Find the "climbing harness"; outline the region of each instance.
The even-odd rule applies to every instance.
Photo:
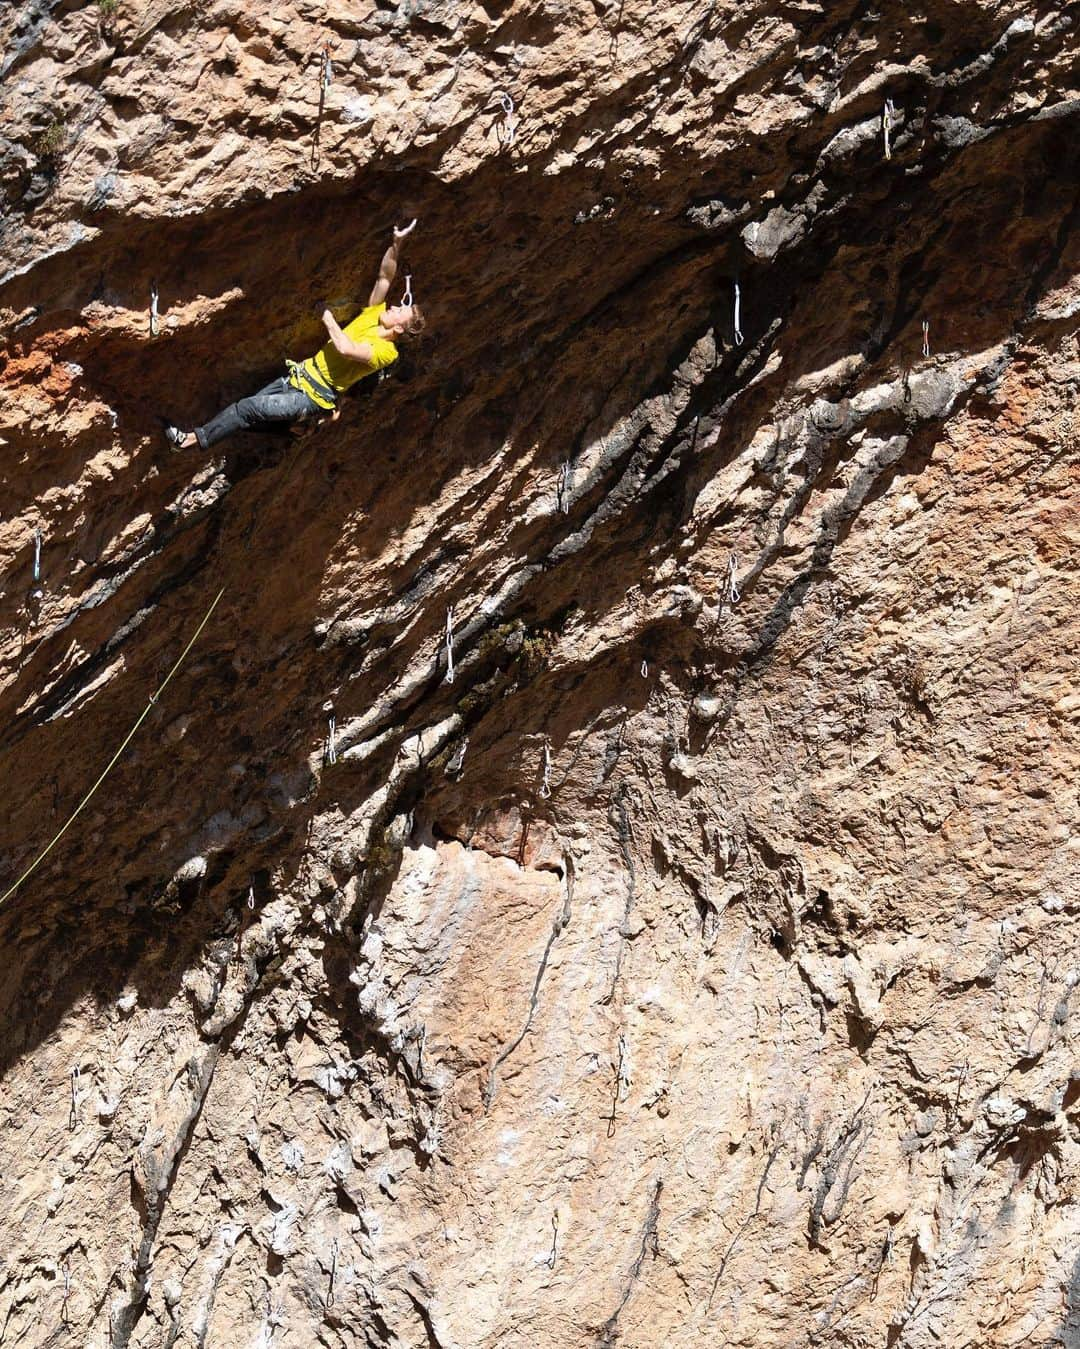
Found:
[[[453,606],[448,606],[446,613],[445,642],[445,650],[447,665],[447,670],[444,682],[453,684],[455,677],[453,643]]]
[[[328,736],[326,750],[326,762],[331,765],[335,765],[337,761],[336,738],[336,716],[332,711],[329,717],[329,723]]]
[[[406,275],[405,291],[401,302],[403,306],[411,307],[414,303],[411,285],[411,275]]]
[[[179,657],[155,692],[149,696],[147,704],[102,772],[65,823],[45,848],[22,874],[0,897],[0,906],[7,901],[40,864],[83,810],[114,766],[155,704],[158,699],[181,666],[206,625],[225,591],[223,586],[214,598],[201,621]]]
[[[314,377],[303,362],[298,362],[287,358],[285,362],[288,372],[287,380],[291,386],[309,395],[313,393],[330,405],[336,405],[338,396],[337,392]]]
[[[891,159],[891,148],[890,137],[895,111],[892,99],[885,99],[882,117],[882,125],[884,156],[887,160]]]
[[[741,346],[745,340],[741,328],[741,290],[739,282],[735,280],[734,287],[734,303],[733,330],[734,342],[736,346]]]
[[[922,320],[922,354],[924,358],[929,357],[931,353],[929,339],[929,320]]]
[[[558,1212],[556,1209],[552,1215],[552,1226],[553,1232],[551,1249],[547,1263],[550,1269],[554,1269],[557,1255],[557,1244],[559,1225]]]
[[[552,763],[551,758],[550,748],[547,742],[545,742],[543,752],[543,769],[542,782],[538,793],[541,799],[547,799],[551,797],[550,776]]]
[[[500,145],[508,147],[514,144],[516,136],[516,124],[514,102],[510,95],[504,91],[496,91],[493,103],[489,104],[487,110],[493,110],[497,104],[503,113],[505,118],[504,122],[497,124],[497,135]]]
[[[80,1067],[76,1065],[71,1068],[70,1077],[71,1101],[69,1116],[69,1130],[75,1130],[78,1120],[77,1110],[78,1102],[78,1087],[80,1076]]]
[[[739,563],[738,553],[733,552],[729,555],[724,597],[724,605],[730,608],[738,604],[741,598],[741,593],[736,579]]]
[[[155,281],[151,288],[150,313],[150,331],[151,337],[157,337],[159,330],[159,321],[158,310],[159,294]]]

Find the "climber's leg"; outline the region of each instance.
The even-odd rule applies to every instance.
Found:
[[[193,432],[198,443],[204,450],[237,431],[255,429],[267,425],[300,421],[315,416],[322,410],[306,394],[292,387],[283,376],[255,393],[225,408],[210,421]]]

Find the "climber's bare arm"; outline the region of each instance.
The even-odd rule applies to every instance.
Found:
[[[380,266],[379,274],[369,299],[369,305],[384,303],[397,272],[402,240],[412,231],[416,224],[415,218],[408,226],[400,229],[395,226],[393,240],[384,254]]]
[[[396,275],[398,263],[398,244],[396,239],[388,248],[381,261],[379,275],[369,297],[369,305],[376,305],[385,301]]]
[[[322,315],[322,321],[332,344],[338,353],[350,360],[365,364],[370,364],[373,356],[373,349],[368,342],[354,342],[344,333],[334,318],[330,310],[326,308]]]

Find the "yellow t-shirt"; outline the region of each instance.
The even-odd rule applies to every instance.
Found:
[[[330,341],[315,355],[294,368],[291,381],[321,407],[331,408],[335,405],[303,378],[305,374],[339,395],[364,376],[380,371],[397,359],[398,353],[395,345],[378,334],[379,319],[386,307],[384,303],[367,307],[343,329],[345,335],[356,343],[367,342],[372,348],[371,361],[366,365],[340,355]]]

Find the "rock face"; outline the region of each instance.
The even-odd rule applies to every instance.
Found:
[[[16,884],[123,748],[83,810],[1,908],[0,1343],[67,1347],[680,1346],[1080,1346],[1076,631],[1080,261],[1075,11],[1049,3],[610,3],[162,0],[19,0],[2,17],[3,522],[0,526],[0,891]],[[391,223],[418,216],[405,259],[430,335],[395,372],[302,436],[237,437],[212,457],[162,447],[160,417],[191,425],[315,348],[324,301],[345,318],[364,300]]]

